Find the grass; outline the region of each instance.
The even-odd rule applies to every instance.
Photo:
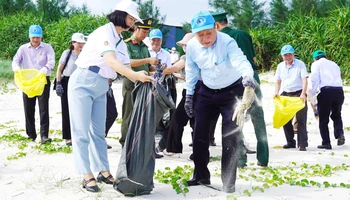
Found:
[[[11,68],[12,61],[10,60],[1,60],[0,58],[0,79],[4,80],[8,80],[13,79],[14,75],[13,71],[12,70],[12,66]]]

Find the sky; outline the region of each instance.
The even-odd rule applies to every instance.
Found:
[[[209,7],[208,0],[154,0],[154,4],[159,7],[161,15],[166,15],[165,24],[170,25],[181,26],[185,22],[190,22],[192,18],[197,12],[202,11],[211,11],[215,9]],[[92,14],[96,14],[98,15],[103,14],[107,14],[114,10],[116,4],[120,2],[120,0],[70,0],[69,3],[76,6],[80,6],[84,3],[86,3]]]

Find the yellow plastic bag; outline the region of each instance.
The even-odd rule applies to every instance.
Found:
[[[281,96],[274,98],[275,108],[275,110],[273,118],[273,127],[275,128],[279,128],[283,126],[294,117],[297,112],[303,108],[304,108],[305,104],[299,97],[294,97]]]
[[[47,84],[46,75],[47,74],[41,74],[39,70],[35,69],[23,69],[19,71],[16,71],[14,75],[15,81],[15,83],[22,92],[23,92],[30,98],[37,96],[41,96],[44,90],[45,85]]]

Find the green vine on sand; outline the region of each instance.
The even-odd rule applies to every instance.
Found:
[[[178,166],[173,170],[170,169],[170,167],[165,167],[164,171],[158,170],[155,173],[155,179],[159,181],[160,183],[171,184],[173,188],[176,192],[178,194],[182,193],[185,197],[189,190],[187,187],[187,180],[190,180],[190,178],[193,173],[193,169],[190,165],[185,165],[183,168],[179,166]]]

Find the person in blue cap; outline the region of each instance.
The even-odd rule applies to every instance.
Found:
[[[37,25],[31,25],[29,29],[29,34],[30,42],[21,46],[18,50],[13,59],[12,66],[13,71],[17,71],[21,69],[38,69],[42,74],[46,74],[47,83],[44,88],[42,95],[30,98],[23,92],[23,99],[25,115],[26,127],[26,133],[31,140],[35,141],[37,136],[36,132],[35,123],[35,108],[36,102],[38,99],[40,118],[40,131],[41,143],[44,144],[51,141],[48,135],[49,131],[49,111],[50,81],[50,76],[55,64],[55,54],[53,49],[51,45],[43,42],[42,41],[43,34],[41,26]]]
[[[342,106],[344,102],[344,93],[342,85],[341,73],[340,68],[336,63],[326,58],[326,53],[322,50],[316,50],[312,55],[314,61],[311,66],[311,73],[310,77],[311,79],[312,89],[311,94],[313,99],[317,98],[317,107],[319,115],[319,128],[322,139],[322,144],[316,147],[322,149],[332,149],[331,143],[330,141],[328,124],[329,122],[329,116],[333,121],[334,135],[337,140],[337,145],[340,146],[345,144],[345,139],[344,135],[343,124],[341,114]],[[317,90],[321,92],[317,95]]]
[[[252,94],[245,91],[252,91],[255,86],[255,82],[253,76],[254,73],[251,64],[238,46],[235,40],[226,34],[217,32],[214,26],[215,20],[209,12],[199,12],[192,18],[191,23],[192,31],[197,36],[188,42],[186,50],[186,78],[185,87],[186,91],[185,110],[188,116],[196,118],[193,137],[193,148],[194,174],[192,179],[187,182],[189,187],[202,184],[206,185],[210,184],[210,173],[207,166],[209,162],[209,147],[210,139],[209,126],[214,117],[221,113],[222,116],[222,151],[221,176],[224,192],[231,193],[235,191],[235,185],[241,137],[242,137],[242,129],[237,123],[242,116],[239,116],[233,120],[237,98],[241,98],[252,99]],[[195,101],[193,99],[194,90],[200,74],[202,81],[198,88]],[[244,111],[243,107],[238,107],[239,111]],[[249,98],[244,95],[249,94]],[[246,105],[247,108],[251,105]]]
[[[294,49],[291,45],[287,44],[281,48],[281,55],[284,61],[278,64],[275,76],[276,78],[275,92],[274,97],[278,97],[279,95],[284,96],[299,97],[305,103],[305,107],[296,113],[296,119],[298,122],[297,138],[298,142],[298,146],[300,151],[306,151],[306,147],[308,147],[308,139],[306,126],[307,120],[307,109],[308,109],[306,100],[307,84],[307,79],[308,75],[305,64],[301,60],[294,58]],[[296,148],[296,142],[294,139],[294,131],[292,123],[292,119],[288,123],[283,126],[284,131],[287,142],[288,143],[282,147],[285,149]],[[280,95],[280,89],[282,89],[282,93]]]
[[[258,84],[260,84],[260,80],[257,72],[258,68],[256,64],[256,56],[251,36],[250,37],[249,33],[243,30],[228,28],[227,12],[216,12],[211,14],[215,20],[215,26],[218,31],[222,32],[227,34],[235,40],[252,65],[254,72],[254,77]],[[259,166],[267,166],[269,161],[269,150],[267,138],[267,134],[265,122],[264,117],[264,112],[261,103],[255,102],[248,111],[249,114],[254,127],[255,133],[257,140],[257,158]],[[245,167],[247,162],[247,153],[252,153],[246,147],[247,146],[243,145],[245,148],[240,158],[239,163],[239,167]],[[261,101],[262,93],[260,87],[256,87],[255,90],[257,96]]]
[[[170,53],[161,47],[163,39],[163,35],[160,29],[154,29],[150,31],[149,36],[151,47],[149,48],[150,56],[159,60],[161,65],[163,66],[163,69],[167,67],[172,65],[170,55]],[[156,151],[157,153],[162,152],[165,154],[170,155],[165,151],[167,143],[168,130],[169,126],[168,124],[175,109],[173,109],[164,115],[169,115],[171,116],[165,118],[169,119],[164,122],[163,120],[159,123],[157,128],[157,132],[162,132],[162,136],[157,146],[156,147]],[[177,94],[176,92],[175,79],[174,81],[173,75],[166,75],[165,74],[163,83],[166,85],[166,88],[169,92],[174,101],[175,103],[176,101]],[[156,154],[156,158],[162,157],[162,155]]]

